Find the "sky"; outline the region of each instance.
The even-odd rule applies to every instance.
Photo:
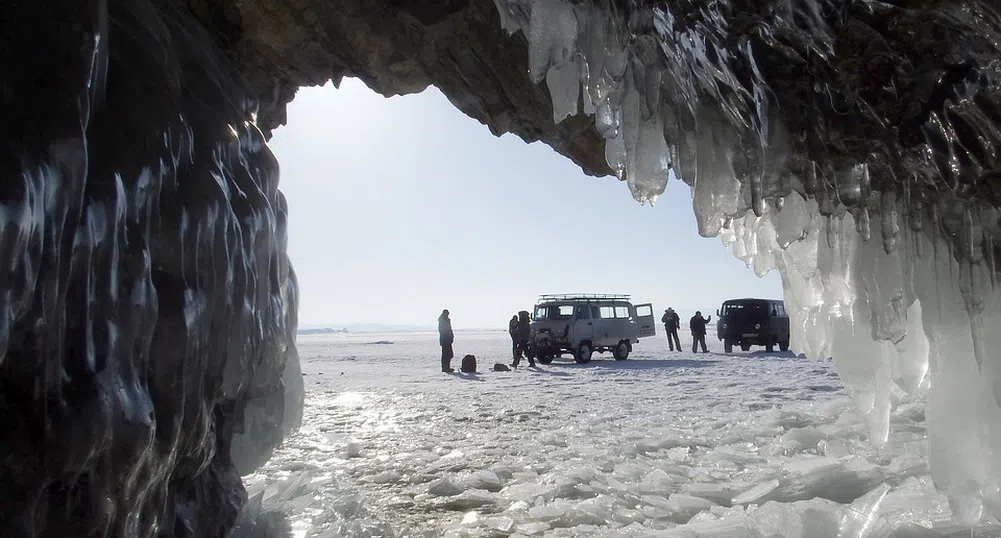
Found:
[[[760,279],[718,239],[698,235],[689,186],[672,178],[664,195],[653,206],[636,203],[625,184],[612,177],[594,178],[542,143],[527,144],[515,135],[493,136],[484,125],[456,110],[435,87],[415,95],[383,98],[356,79],[344,79],[340,86],[302,88],[288,109],[288,125],[276,130],[270,144],[281,165],[280,187],[289,202],[288,249],[300,284],[300,327],[341,326],[368,323],[433,327],[442,309],[449,308],[455,329],[506,328],[508,319],[519,310],[530,310],[540,293],[630,293],[635,304],[652,302],[657,313],[672,305],[685,318],[697,309],[712,314],[727,297],[782,298],[780,277],[774,271]]]

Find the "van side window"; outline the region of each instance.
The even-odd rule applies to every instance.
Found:
[[[624,319],[629,317],[629,311],[628,307],[622,306],[615,306],[615,317]]]
[[[600,308],[597,306],[593,305],[590,307],[591,313],[592,320],[593,319],[601,319]]]
[[[615,317],[614,311],[613,307],[609,306],[603,306],[599,308],[599,310],[601,319],[611,319]]]
[[[590,314],[588,306],[579,306],[577,309],[576,319],[590,319]]]

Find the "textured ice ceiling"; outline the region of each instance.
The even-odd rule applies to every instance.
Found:
[[[818,358],[833,355],[878,445],[886,436],[888,409],[899,392],[928,390],[929,457],[936,485],[948,494],[959,517],[1001,516],[1001,337],[995,237],[998,233],[999,15],[994,1],[724,0],[653,2],[318,0],[11,0],[0,7],[0,129],[6,142],[0,155],[0,235],[6,267],[0,275],[0,416],[5,424],[0,484],[0,536],[225,536],[246,499],[239,474],[259,464],[298,420],[302,395],[294,345],[296,284],[285,250],[285,204],[278,188],[278,166],[264,142],[299,86],[355,75],[384,95],[414,92],[434,83],[456,106],[494,131],[544,141],[594,175],[615,173],[642,202],[662,192],[669,167],[693,188],[693,204],[702,235],[720,235],[759,272],[780,269],[796,328],[794,347]]]

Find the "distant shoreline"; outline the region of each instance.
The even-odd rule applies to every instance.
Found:
[[[436,328],[429,327],[409,326],[384,326],[374,324],[370,325],[364,325],[341,327],[310,327],[297,330],[297,335],[331,335],[342,334],[346,335],[351,334],[390,334],[413,333],[431,333],[436,332]],[[506,332],[506,329],[483,328],[454,328],[457,333],[471,332]]]

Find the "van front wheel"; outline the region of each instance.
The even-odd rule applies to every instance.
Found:
[[[613,356],[617,361],[626,360],[629,354],[629,347],[626,341],[620,341],[613,351]]]
[[[724,342],[724,349],[726,354],[732,353],[733,349],[733,342],[729,339],[725,339]]]
[[[577,349],[574,357],[576,362],[580,364],[584,364],[590,362],[593,351],[589,343],[581,343]]]

